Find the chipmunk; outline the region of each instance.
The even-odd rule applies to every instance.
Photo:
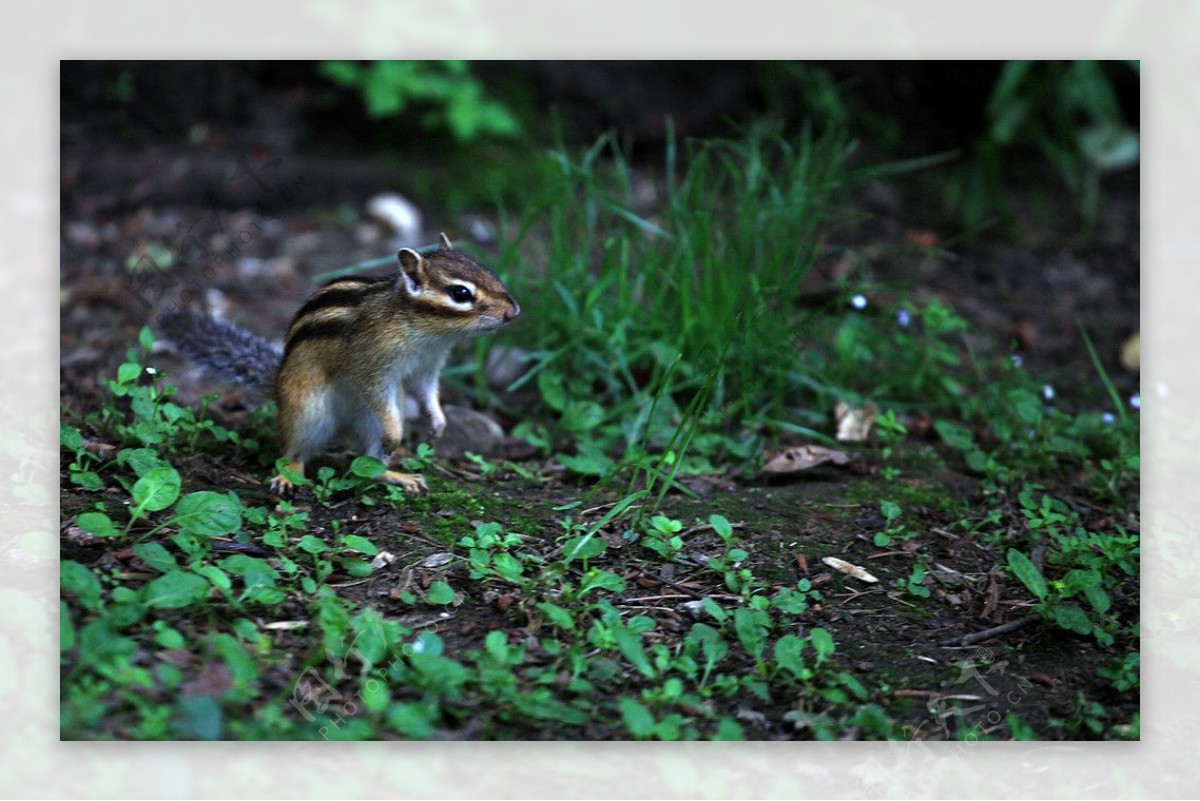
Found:
[[[454,248],[443,232],[439,248],[423,255],[408,247],[398,251],[399,272],[381,277],[347,277],[331,280],[317,289],[297,312],[289,327],[282,352],[244,329],[196,312],[172,312],[161,319],[160,328],[187,358],[236,381],[265,390],[272,384],[279,405],[278,428],[280,443],[290,468],[303,475],[305,463],[340,436],[348,435],[363,453],[386,461],[401,443],[403,432],[403,392],[413,396],[431,424],[433,440],[440,436],[447,422],[439,401],[438,377],[453,346],[471,336],[498,329],[520,315],[520,308],[501,281],[475,260]],[[390,467],[376,479],[416,493],[428,490],[421,474],[395,472]],[[295,487],[282,473],[269,483],[273,492],[288,497]]]

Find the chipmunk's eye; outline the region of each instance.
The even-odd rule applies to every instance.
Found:
[[[449,288],[448,293],[451,299],[458,303],[466,303],[472,301],[474,296],[472,292],[468,287],[461,285],[454,285]]]

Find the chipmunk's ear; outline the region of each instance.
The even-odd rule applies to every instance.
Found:
[[[442,249],[449,250],[454,250],[450,240],[445,232],[442,232],[440,236],[441,245]]]
[[[400,279],[406,287],[409,293],[414,295],[420,292],[426,283],[426,263],[422,256],[414,250],[409,248],[403,248],[398,252],[397,257],[401,268],[400,273]]]

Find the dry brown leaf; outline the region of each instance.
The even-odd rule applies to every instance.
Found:
[[[877,583],[878,579],[862,568],[858,566],[835,557],[823,557],[822,562],[838,571],[856,578],[868,583]]]
[[[373,570],[377,570],[394,562],[396,557],[391,553],[387,551],[381,551],[371,560],[370,565]]]
[[[304,628],[309,625],[309,621],[305,620],[287,620],[283,621],[274,621],[263,624],[263,628],[270,630],[290,630]]]
[[[1135,331],[1122,345],[1120,353],[1120,363],[1123,368],[1131,372],[1140,372],[1140,331]]]
[[[939,235],[934,231],[926,229],[905,229],[903,236],[903,240],[906,244],[928,249],[932,249],[937,247],[940,241]]]
[[[870,431],[879,411],[877,405],[870,403],[863,407],[859,408],[852,407],[845,402],[839,401],[835,408],[836,432],[835,438],[840,442],[864,442],[869,438]]]
[[[422,567],[431,568],[437,568],[449,563],[454,558],[453,554],[446,552],[439,552],[428,556],[420,563]]]
[[[784,474],[797,472],[809,469],[825,463],[831,463],[835,465],[845,465],[851,461],[852,457],[846,453],[821,446],[807,444],[789,448],[772,456],[764,467],[763,472]]]

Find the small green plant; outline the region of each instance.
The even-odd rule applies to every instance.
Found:
[[[209,440],[226,447],[230,444],[252,450],[258,447],[254,440],[244,440],[238,432],[228,430],[189,408],[179,406],[170,400],[176,389],[165,381],[166,376],[155,367],[146,365],[145,361],[155,342],[154,334],[149,327],[143,327],[139,333],[138,347],[131,347],[126,353],[126,361],[118,367],[116,377],[105,382],[110,395],[101,412],[87,416],[85,422],[121,442],[137,446],[165,446],[171,450],[183,445],[193,450],[203,441]],[[218,396],[213,395],[205,397],[205,407]],[[126,407],[132,415],[126,416]]]
[[[931,592],[924,584],[927,573],[925,568],[921,563],[914,564],[911,574],[906,578],[898,578],[895,582],[896,586],[912,595],[922,598],[930,598]]]
[[[683,540],[678,534],[683,527],[681,522],[660,515],[656,515],[650,519],[641,540],[641,544],[665,559],[673,559],[681,550],[683,546]]]
[[[1010,547],[1007,557],[1009,569],[1038,600],[1037,611],[1043,616],[1065,629],[1084,635],[1092,635],[1102,646],[1112,645],[1119,629],[1113,608],[1112,592],[1136,577],[1140,539],[1117,525],[1113,534],[1090,532],[1080,525],[1075,513],[1047,495],[1036,496],[1037,487],[1030,487],[1021,493],[1020,499],[1032,533],[1032,541],[1044,541],[1048,547],[1046,560],[1060,573],[1058,577],[1046,579],[1024,552]]]
[[[874,544],[879,547],[887,547],[896,539],[909,539],[912,535],[907,533],[906,526],[899,521],[902,511],[901,507],[894,502],[883,499],[880,503],[880,510],[886,521],[884,530],[875,534],[873,540]]]
[[[358,91],[371,118],[384,119],[405,115],[406,122],[410,121],[428,130],[446,129],[460,142],[466,143],[489,137],[512,137],[519,133],[520,126],[509,108],[497,100],[487,97],[479,80],[471,74],[467,61],[378,61],[367,64],[345,61],[321,62],[320,72],[335,83]]]
[[[1114,661],[1111,665],[1102,667],[1097,670],[1098,675],[1109,680],[1114,688],[1119,692],[1124,692],[1138,689],[1140,685],[1140,652],[1134,651]]]

